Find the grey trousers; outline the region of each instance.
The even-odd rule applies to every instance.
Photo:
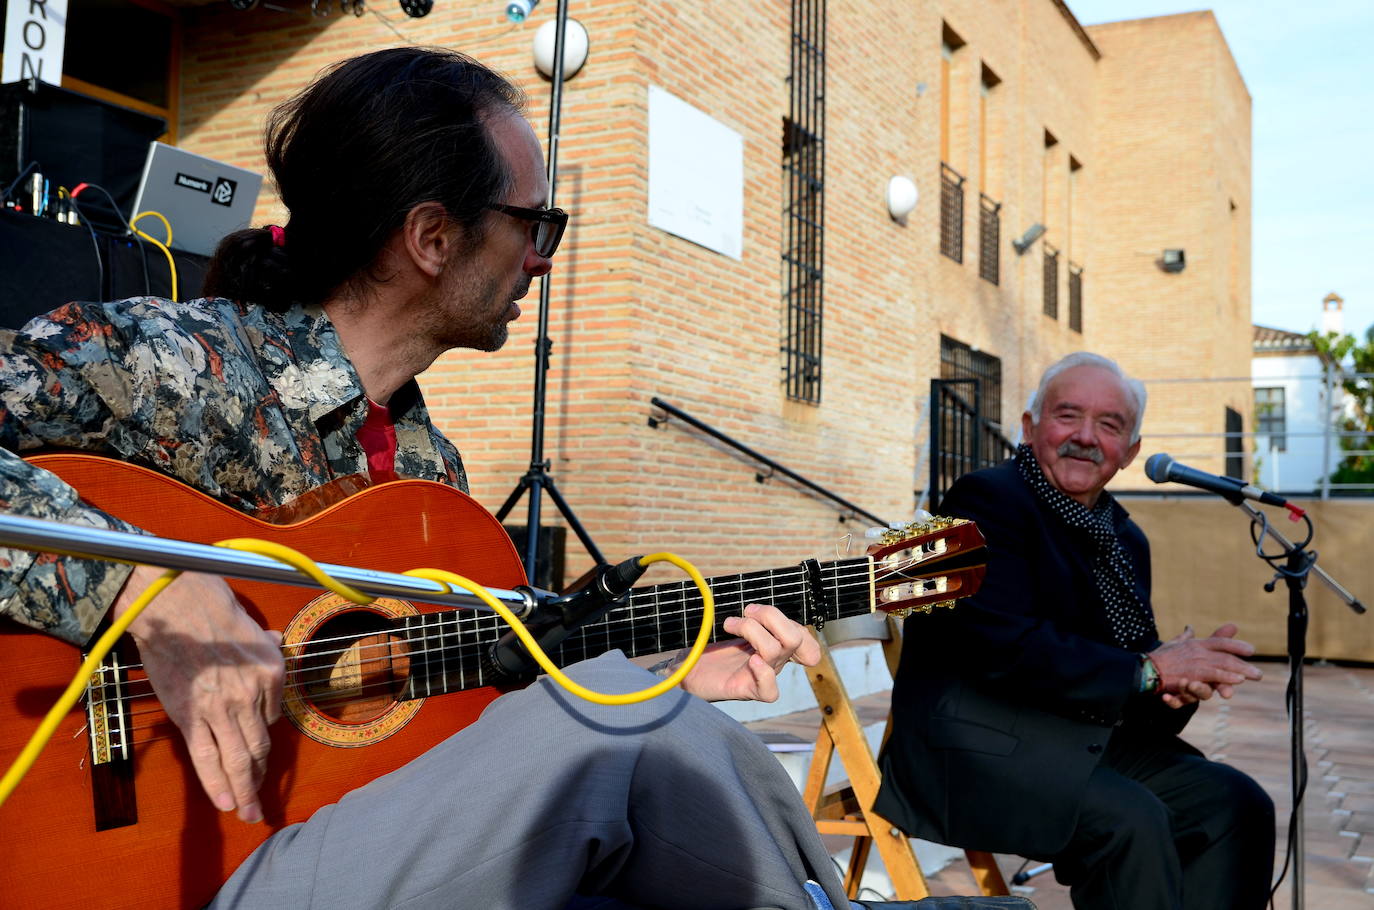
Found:
[[[802,888],[808,878],[822,883],[836,906],[848,906],[839,879],[791,780],[756,737],[709,704],[676,690],[638,706],[594,706],[543,680],[491,703],[479,720],[397,771],[376,780],[269,839],[243,863],[210,905],[216,908],[452,908],[561,910],[581,896],[602,896],[634,907],[810,910],[815,906]],[[615,652],[571,667],[570,676],[598,691],[625,692],[646,687],[657,679]]]

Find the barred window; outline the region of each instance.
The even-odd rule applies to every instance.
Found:
[[[999,284],[1000,272],[1000,213],[1001,203],[993,200],[985,194],[980,193],[980,259],[979,263],[980,277],[995,285]]]
[[[1069,262],[1069,306],[1068,323],[1070,329],[1081,334],[1083,330],[1082,313],[1082,302],[1083,268]]]
[[[979,381],[979,413],[997,428],[1001,429],[1002,366],[1000,358],[975,349],[963,342],[942,334],[940,338],[941,379],[973,379]]]
[[[1286,452],[1286,420],[1285,389],[1281,387],[1254,388],[1254,425],[1256,434],[1267,437],[1267,443],[1261,440],[1261,445],[1279,452]]]
[[[1046,316],[1058,320],[1058,263],[1059,257],[1058,250],[1046,243],[1044,250],[1043,279],[1043,311]]]
[[[821,401],[823,322],[824,182],[825,0],[792,0],[791,84],[790,114],[784,121],[782,150],[783,208],[782,294],[786,320],[781,347],[783,358],[783,380],[788,398],[817,404]]]
[[[940,244],[941,253],[956,262],[963,263],[963,254],[964,185],[966,178],[941,161]]]

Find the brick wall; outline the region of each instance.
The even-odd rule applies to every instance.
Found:
[[[1127,370],[1145,379],[1152,398],[1145,425],[1145,452],[1164,450],[1207,471],[1224,472],[1222,441],[1166,434],[1221,433],[1225,407],[1233,407],[1250,423],[1249,342],[1250,100],[1212,14],[1202,12],[1096,26],[1088,30],[1103,49],[1099,90],[1113,101],[1103,107],[1099,128],[1104,159],[1100,177],[1112,188],[1097,195],[1101,262],[1092,286],[1099,304],[1090,311],[1091,336],[1113,351]],[[1184,248],[1188,264],[1181,273],[1167,274],[1154,264],[1164,248]],[[1185,378],[1240,381],[1165,382]]]
[[[698,562],[708,574],[768,566],[831,553],[842,527],[833,508],[775,478],[760,484],[750,463],[677,424],[649,428],[650,398],[659,395],[873,512],[894,519],[910,514],[927,465],[920,457],[930,377],[937,375],[941,332],[1003,358],[1004,414],[1013,425],[1040,370],[1059,355],[1084,347],[1102,350],[1147,377],[1234,370],[1228,333],[1249,323],[1248,260],[1237,270],[1217,257],[1248,256],[1249,102],[1211,17],[1102,27],[1087,41],[1051,0],[932,2],[829,0],[826,109],[824,398],[818,405],[789,402],[781,385],[782,121],[788,110],[789,4],[581,1],[572,10],[591,35],[591,61],[564,89],[558,202],[575,216],[552,276],[546,453],[560,489],[610,559],[666,547]],[[495,6],[439,0],[429,18],[413,21],[383,4],[361,19],[312,20],[280,14],[205,8],[187,12],[181,109],[184,147],[259,170],[262,121],[267,111],[330,61],[402,41],[377,14],[411,41],[457,46],[511,75],[530,95],[530,117],[541,137],[546,132],[548,87],[528,62],[534,29],[555,12],[545,3],[524,27],[508,26]],[[647,225],[647,92],[662,87],[742,134],[745,160],[743,256],[737,262]],[[506,349],[496,355],[451,352],[422,379],[436,419],[464,450],[477,499],[497,508],[528,466],[537,294],[533,292]],[[946,22],[966,42],[951,59],[950,163],[968,177],[963,265],[939,255],[941,29]],[[978,188],[1002,200],[1001,283],[978,278]],[[1059,319],[1042,316],[1041,257],[1045,240],[1062,249]],[[883,191],[894,173],[915,179],[921,200],[904,225],[887,216]],[[1219,429],[1221,396],[1194,409],[1187,396],[1151,420]],[[1067,261],[1086,267],[1085,334],[1067,328]],[[1191,262],[1182,276],[1165,276],[1135,250],[1187,246]],[[1180,156],[1202,171],[1166,200],[1152,188],[1159,175],[1179,171]],[[1174,120],[1159,99],[1175,85],[1205,87]],[[1023,257],[1009,242],[1037,220],[1049,230]],[[979,118],[982,65],[1002,79],[986,100],[986,124]],[[261,223],[285,218],[269,190],[258,208]],[[1227,305],[1205,310],[1198,301],[1220,288]],[[575,542],[570,544],[571,575],[588,565]],[[1232,237],[1217,253],[1202,245],[1213,236]],[[1226,197],[1239,203],[1236,216],[1214,208]],[[1082,164],[1070,192],[1069,155]],[[1180,277],[1197,292],[1177,298]],[[1059,141],[1046,153],[1047,128]]]

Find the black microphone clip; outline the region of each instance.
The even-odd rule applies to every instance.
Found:
[[[598,566],[592,580],[580,590],[562,596],[548,595],[539,601],[524,624],[541,649],[546,652],[556,647],[581,626],[599,618],[612,609],[623,604],[633,585],[646,571],[647,566],[641,564],[642,557],[635,557],[613,565]],[[493,681],[529,680],[538,670],[538,664],[514,631],[510,630],[492,645],[484,664],[484,670]]]

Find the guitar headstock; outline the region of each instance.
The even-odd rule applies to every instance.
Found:
[[[959,565],[942,568],[940,564],[957,557],[975,553],[986,545],[975,523],[962,519],[935,517],[889,530],[867,549],[874,562],[875,591],[878,610],[905,615],[913,611],[928,613],[935,607],[953,607],[958,599],[972,595],[978,590],[985,574],[985,566],[958,559]]]

